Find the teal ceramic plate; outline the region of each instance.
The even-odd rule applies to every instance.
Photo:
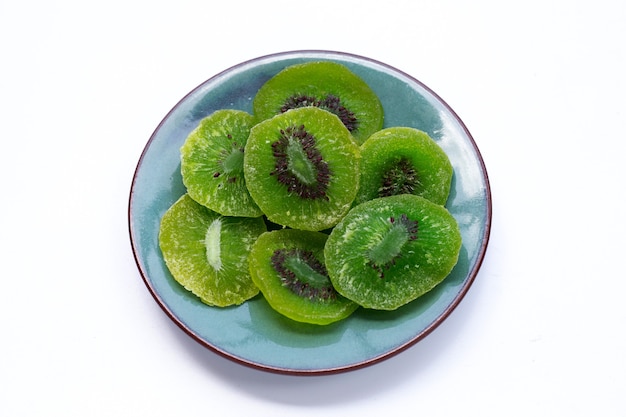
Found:
[[[129,228],[132,247],[139,270],[151,294],[169,317],[183,330],[202,345],[231,360],[262,370],[301,375],[331,373],[355,369],[376,363],[408,348],[426,336],[450,314],[462,299],[476,277],[487,248],[491,217],[491,197],[487,173],[480,153],[468,130],[450,107],[432,91],[416,79],[394,68],[371,59],[344,53],[320,51],[294,51],[261,57],[235,66],[207,80],[182,99],[166,116],[150,138],[139,160],[131,187],[129,206]],[[158,244],[158,233],[161,216],[185,191],[181,178],[179,149],[188,135],[202,118],[219,109],[230,108],[252,112],[252,98],[263,83],[286,66],[310,60],[332,60],[345,64],[366,81],[380,97],[385,110],[385,126],[408,126],[427,131],[447,153],[453,165],[455,173],[447,206],[460,225],[463,241],[459,262],[446,280],[428,294],[393,312],[359,310],[346,320],[324,327],[294,323],[274,312],[260,295],[238,307],[214,308],[203,304],[174,281],[164,263]]]

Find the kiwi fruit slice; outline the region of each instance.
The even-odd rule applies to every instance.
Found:
[[[445,204],[449,195],[453,173],[453,168],[448,157],[440,146],[425,132],[409,127],[391,127],[379,131],[370,136],[361,147],[361,154],[362,158],[360,188],[355,200],[355,204],[361,203],[374,198],[403,194],[416,194],[441,205]]]
[[[252,247],[249,258],[249,266],[252,279],[272,308],[281,314],[295,321],[313,324],[326,325],[346,318],[357,309],[358,305],[338,294],[334,289],[326,272],[324,256],[324,246],[328,236],[324,233],[289,229],[284,229],[266,232],[260,236]]]
[[[240,304],[258,294],[259,290],[251,279],[248,268],[248,256],[251,248],[257,237],[267,230],[262,217],[251,218],[245,217],[229,217],[221,215],[196,202],[187,194],[183,194],[166,212],[162,218],[159,233],[159,244],[167,267],[175,280],[205,303],[212,306],[223,307]]]
[[[316,106],[336,114],[341,120],[359,144],[376,131],[381,129],[383,125],[384,113],[382,105],[378,97],[365,81],[344,65],[330,61],[312,61],[287,67],[264,83],[253,99],[253,112],[258,122],[290,109],[311,106]]]
[[[317,231],[332,227],[345,215],[350,208],[358,190],[360,150],[348,131],[336,115],[316,107],[303,107],[279,114],[256,125],[251,129],[244,153],[244,177],[251,196],[270,221],[280,225],[302,230]]]
[[[188,195],[201,204],[216,212],[226,216],[235,216],[254,217],[261,216],[262,212],[249,195],[244,179],[243,170],[244,149],[250,130],[253,125],[253,116],[247,112],[229,109],[223,109],[215,112],[201,120],[198,126],[189,135],[181,148],[181,170],[183,182],[187,189]]]
[[[325,246],[325,258],[327,270],[333,286],[340,294],[366,308],[382,310],[394,310],[428,292],[443,280],[451,271],[457,262],[462,242],[458,225],[455,219],[445,208],[422,197],[410,194],[373,199],[354,207],[332,231]]]

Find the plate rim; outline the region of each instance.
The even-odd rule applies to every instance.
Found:
[[[381,362],[395,356],[413,346],[430,334],[449,317],[469,292],[482,266],[490,240],[492,217],[492,195],[489,177],[483,157],[471,133],[463,121],[445,100],[425,84],[409,74],[395,67],[380,61],[354,53],[320,49],[303,49],[271,53],[242,61],[219,72],[203,81],[185,95],[168,111],[155,128],[144,146],[134,170],[130,188],[127,209],[128,229],[133,256],[142,280],[148,289],[152,297],[169,318],[185,333],[202,346],[224,358],[247,367],[278,374],[293,375],[319,375],[334,374],[361,369]],[[133,222],[133,200],[137,178],[145,156],[157,134],[173,113],[191,96],[201,89],[208,83],[224,75],[253,63],[282,57],[286,58],[298,55],[318,55],[335,56],[339,58],[349,58],[383,67],[412,81],[432,95],[449,113],[460,126],[473,148],[482,173],[485,189],[485,212],[484,233],[472,269],[468,272],[466,282],[448,305],[426,328],[404,343],[376,356],[358,362],[340,366],[310,369],[294,369],[258,363],[225,351],[205,340],[186,324],[169,308],[153,286],[144,267],[135,242]]]

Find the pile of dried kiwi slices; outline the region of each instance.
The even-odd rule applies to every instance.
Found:
[[[289,66],[264,83],[253,100],[253,114],[231,109],[219,110],[203,119],[181,147],[181,173],[187,193],[169,208],[160,222],[159,243],[165,262],[174,279],[208,305],[219,307],[238,305],[261,293],[273,309],[294,321],[324,325],[344,319],[360,307],[392,311],[431,290],[450,273],[458,258],[462,240],[456,221],[444,206],[450,191],[453,169],[445,153],[426,133],[410,127],[383,127],[383,108],[377,95],[362,79],[339,62],[317,61]]]

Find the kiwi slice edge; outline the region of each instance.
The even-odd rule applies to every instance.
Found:
[[[446,208],[419,196],[405,194],[374,199],[354,207],[331,232],[325,247],[326,266],[332,283],[338,292],[366,308],[385,310],[393,310],[414,300],[432,289],[447,277],[457,263],[462,243],[462,239],[457,221]]]
[[[163,215],[159,229],[158,242],[166,265],[174,280],[196,296],[207,305],[222,307],[238,305],[257,295],[259,291],[249,275],[248,264],[248,256],[251,247],[259,235],[266,231],[266,226],[262,218],[226,217],[214,212],[192,199],[188,194],[183,194]]]
[[[305,231],[292,229],[283,229],[265,232],[259,237],[253,246],[250,254],[249,263],[251,277],[271,307],[280,314],[294,321],[320,325],[327,325],[345,319],[357,309],[358,305],[337,293],[327,275],[324,258],[324,247],[328,236],[320,232]]]

